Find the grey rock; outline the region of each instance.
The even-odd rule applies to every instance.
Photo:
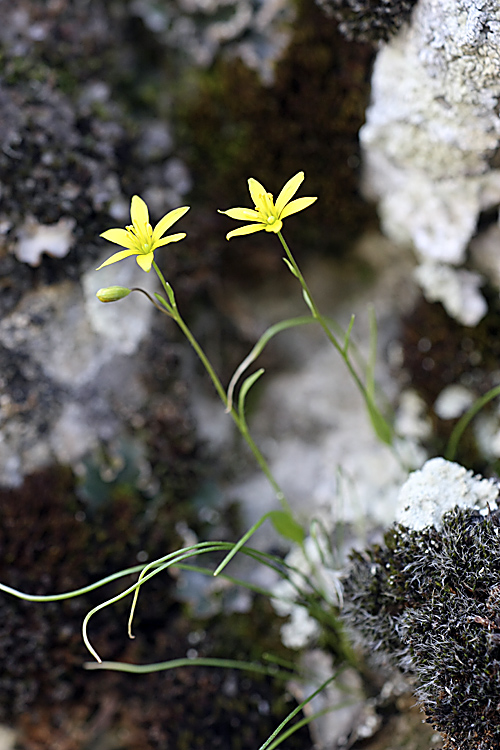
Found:
[[[219,52],[241,58],[250,67],[256,70],[266,83],[273,79],[273,65],[279,58],[289,42],[291,32],[290,27],[295,15],[293,4],[286,0],[171,0],[161,3],[151,0],[134,0],[131,7],[162,43],[173,49],[178,50],[197,67],[209,67]]]
[[[480,213],[500,205],[500,173],[492,159],[500,144],[500,125],[497,110],[500,93],[500,11],[496,2],[467,0],[420,0],[413,13],[410,26],[404,28],[377,54],[372,83],[372,102],[367,112],[367,121],[360,133],[364,159],[365,194],[377,200],[384,230],[393,239],[401,244],[412,246],[422,261],[459,267],[465,261],[467,247],[475,231]],[[481,316],[481,305],[469,300],[470,284],[461,285],[465,305],[477,309],[475,320],[466,320],[469,325],[477,323]],[[442,299],[451,309],[455,306],[446,298]]]

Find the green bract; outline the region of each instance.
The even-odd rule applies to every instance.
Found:
[[[119,286],[112,286],[108,287],[99,289],[96,293],[97,298],[102,302],[112,302],[117,301],[127,296],[131,293],[131,290],[127,288]]]

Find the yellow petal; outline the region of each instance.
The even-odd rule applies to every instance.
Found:
[[[153,233],[153,241],[156,245],[156,240],[159,240],[166,231],[189,210],[190,207],[184,206],[171,211],[162,218],[155,227]]]
[[[100,270],[102,268],[111,264],[119,261],[123,259],[137,254],[137,251],[133,250],[124,250],[116,253],[99,266],[96,270]]]
[[[303,210],[313,204],[317,199],[316,197],[305,197],[296,199],[287,204],[280,215],[280,219],[283,219],[299,211]]]
[[[150,253],[141,255],[137,255],[136,260],[138,264],[145,272],[150,272],[151,268],[154,258],[154,253]]]
[[[275,206],[278,215],[281,219],[281,212],[297,191],[305,177],[304,173],[302,170],[293,177],[285,184],[277,198]]]
[[[129,234],[128,234],[126,230],[118,228],[113,228],[106,231],[99,235],[107,240],[124,247],[131,248],[133,247],[133,241]]]
[[[246,225],[230,232],[226,236],[227,241],[232,237],[250,234],[255,232],[264,230],[266,228],[264,224],[255,224],[251,225]]]
[[[176,233],[178,234],[170,235],[156,242],[155,241],[154,249],[165,245],[174,242],[180,241],[186,237],[186,233]]]
[[[249,191],[253,202],[257,209],[265,209],[265,205],[264,199],[266,195],[266,191],[262,184],[253,178],[249,178],[248,183]]]
[[[262,221],[262,218],[258,212],[252,209],[242,208],[235,208],[224,211],[219,210],[219,213],[224,214],[234,219],[245,221]]]
[[[131,216],[132,224],[136,223],[141,227],[144,225],[149,223],[149,215],[148,208],[145,202],[138,195],[133,195],[131,203]]]

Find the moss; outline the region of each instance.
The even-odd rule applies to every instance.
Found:
[[[498,295],[485,290],[488,301],[488,313],[476,327],[466,327],[450,318],[440,303],[428,303],[423,297],[419,300],[412,312],[402,319],[400,338],[403,354],[403,384],[408,384],[420,394],[428,408],[428,415],[432,422],[432,440],[427,446],[430,455],[443,455],[449,438],[457,420],[440,420],[432,408],[438,396],[445,387],[457,383],[468,388],[479,398],[498,383],[498,362],[500,355],[500,307]],[[475,441],[473,431],[467,429],[460,443],[457,459],[466,466],[480,472],[487,470],[486,461]]]
[[[381,40],[387,41],[391,37],[396,34],[403,25],[410,20],[411,14],[417,0],[318,0],[319,4],[328,12],[334,15],[340,22],[340,30],[350,39],[374,42]]]
[[[81,666],[89,657],[81,638],[81,621],[88,610],[132,582],[132,578],[84,597],[63,602],[43,604],[26,602],[0,594],[0,661],[2,665],[0,719],[20,731],[23,750],[57,745],[72,750],[80,750],[83,743],[113,747],[119,737],[119,747],[158,750],[167,746],[182,749],[211,747],[253,749],[261,744],[293,707],[284,693],[283,683],[245,673],[216,669],[188,667],[139,677],[111,672],[85,672]],[[144,550],[151,560],[180,546],[174,528],[181,517],[191,521],[187,507],[149,501],[119,481],[104,504],[93,507],[77,497],[72,472],[58,469],[31,476],[19,489],[0,492],[0,581],[16,588],[38,594],[70,590],[137,562],[137,553]],[[151,580],[141,593],[134,626],[136,640],[130,641],[126,634],[129,599],[99,612],[90,623],[89,636],[103,658],[145,663],[183,657],[193,646],[193,633],[199,634],[195,646],[200,655],[261,660],[263,649],[287,657],[279,639],[279,620],[262,599],[249,614],[194,621],[176,596],[175,578],[164,573]],[[304,728],[290,742],[290,748],[300,748],[309,743],[308,729]]]
[[[336,23],[327,19],[312,2],[306,1],[300,4],[292,41],[282,60],[276,67],[274,84],[264,87],[257,75],[238,60],[219,60],[203,78],[189,102],[179,102],[177,128],[181,146],[195,177],[195,198],[210,206],[218,201],[214,208],[248,204],[245,177],[254,176],[276,193],[288,178],[303,168],[307,177],[307,194],[318,195],[321,199],[308,212],[307,220],[301,221],[301,237],[309,245],[338,246],[359,233],[368,224],[376,221],[374,210],[361,200],[358,190],[359,147],[357,133],[363,122],[369,94],[369,75],[373,53],[367,46],[348,44],[338,33]]]
[[[500,602],[498,576],[500,515],[497,511],[483,518],[478,512],[456,510],[444,515],[442,531],[431,527],[417,533],[397,525],[387,533],[383,544],[352,555],[350,572],[346,584],[346,620],[356,628],[371,651],[382,655],[389,662],[413,674],[416,680],[416,695],[432,726],[441,732],[445,741],[444,747],[451,750],[494,750],[500,743],[500,722],[498,718],[498,705],[500,701]]]

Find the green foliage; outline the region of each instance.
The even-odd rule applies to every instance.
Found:
[[[297,544],[302,544],[305,536],[303,528],[297,522],[292,515],[292,514],[285,511],[271,511],[268,515],[275,529],[282,537],[291,541]]]
[[[388,444],[392,439],[392,429],[375,403],[374,371],[376,328],[372,332],[372,355],[365,372],[360,375],[350,352],[353,317],[347,330],[338,337],[327,319],[321,315],[302,273],[280,231],[276,232],[285,253],[286,265],[299,283],[309,315],[283,321],[269,328],[237,370],[226,392],[213,366],[179,311],[173,290],[154,260],[153,250],[185,237],[184,232],[159,239],[171,225],[187,211],[188,207],[179,208],[164,216],[153,232],[150,225],[147,205],[137,196],[133,196],[131,211],[133,228],[107,230],[101,236],[126,249],[116,253],[99,268],[135,255],[142,270],[149,271],[153,267],[167,298],[159,294],[152,296],[144,290],[136,288],[110,287],[100,290],[98,295],[102,302],[117,301],[133,291],[141,291],[156,308],[171,318],[183,333],[201,361],[217,393],[274,491],[283,509],[266,512],[236,543],[212,541],[195,543],[168,553],[145,565],[125,569],[91,584],[62,594],[30,595],[12,586],[0,584],[0,590],[24,601],[54,602],[81,596],[139,571],[138,580],[116,593],[115,585],[112,595],[91,608],[84,619],[82,629],[84,643],[101,668],[132,672],[156,672],[195,664],[196,660],[177,659],[148,665],[103,662],[89,635],[89,624],[94,615],[132,595],[128,632],[133,639],[132,624],[141,587],[161,573],[172,568],[183,568],[214,576],[220,575],[235,555],[240,552],[250,556],[257,563],[269,566],[288,582],[296,596],[291,603],[298,601],[325,630],[325,643],[332,633],[344,657],[349,649],[342,649],[343,638],[332,602],[335,597],[327,597],[305,573],[271,556],[249,548],[245,545],[262,524],[269,520],[279,535],[286,539],[304,548],[305,531],[292,513],[288,503],[266,460],[250,435],[245,412],[246,399],[251,389],[264,372],[261,368],[242,381],[235,406],[232,401],[236,384],[273,336],[289,328],[309,323],[318,323],[342,359],[364,400],[377,435]],[[276,202],[285,204],[277,210],[267,192],[255,194],[256,188],[266,190],[255,181],[252,197],[260,206],[262,228],[266,227],[266,211],[281,216],[287,206],[290,214],[309,206],[317,199],[301,198],[289,202],[304,178],[301,172],[288,182]],[[199,659],[199,666],[216,666],[235,669],[246,669],[263,674],[280,674],[275,668],[235,659]],[[224,557],[215,570],[196,566],[194,558],[204,555],[222,553]],[[291,734],[289,729],[279,736],[285,721],[262,748],[274,747]],[[95,473],[88,478],[88,489],[93,498],[98,478]],[[223,576],[234,583],[241,583],[256,592],[257,586],[229,578],[225,572]],[[258,590],[270,599],[274,592]],[[246,218],[248,209],[235,209]],[[316,570],[313,565],[311,578],[315,578]]]
[[[445,456],[450,461],[454,460],[460,439],[471,420],[491,401],[500,395],[500,386],[496,386],[481,397],[477,399],[467,411],[460,419],[455,426],[449,440]]]

